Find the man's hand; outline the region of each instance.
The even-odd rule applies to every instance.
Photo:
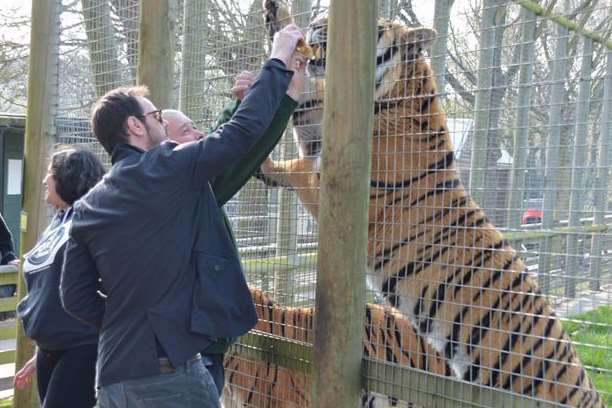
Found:
[[[272,50],[270,58],[276,58],[282,61],[288,69],[292,69],[292,57],[295,52],[298,40],[303,39],[303,35],[299,27],[294,24],[290,24],[275,34],[272,46]]]
[[[243,100],[248,90],[256,77],[252,72],[244,71],[236,76],[233,87],[231,89],[232,95],[238,99]]]
[[[8,261],[8,265],[10,265],[14,266],[18,268],[20,265],[20,261],[19,259],[15,259],[13,260],[9,262]]]
[[[304,80],[305,70],[307,63],[307,58],[302,54],[298,52],[295,52],[292,57],[291,64],[288,68],[294,71],[294,74],[290,83],[286,94],[294,100],[298,101],[303,88]]]

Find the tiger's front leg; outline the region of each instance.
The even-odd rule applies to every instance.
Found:
[[[319,168],[319,159],[302,157],[290,160],[276,161],[268,157],[262,164],[260,170],[258,177],[268,186],[276,186],[290,189],[296,192],[300,201],[315,219],[317,219],[318,213],[320,177]]]

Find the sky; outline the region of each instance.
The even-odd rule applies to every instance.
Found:
[[[29,15],[31,10],[31,5],[30,1],[18,0],[0,0],[0,13],[8,9],[14,9],[18,10],[20,15]],[[29,33],[19,30],[9,30],[3,29],[0,33],[0,37],[3,37],[4,39],[21,43],[28,42],[29,40]]]
[[[433,19],[433,1],[428,2],[414,1],[415,12],[421,21],[425,26],[431,26]],[[2,10],[15,9],[22,15],[30,15],[32,0],[0,0],[0,14]],[[13,41],[20,43],[29,43],[29,32],[25,30],[19,30],[3,28],[0,33],[0,37],[6,40]],[[461,12],[472,0],[455,0],[451,18],[455,21],[462,20]],[[253,0],[238,0],[241,7],[246,11]],[[66,18],[73,19],[75,15],[62,15],[62,24],[66,24]],[[320,4],[325,5],[329,4],[329,0],[322,0]]]

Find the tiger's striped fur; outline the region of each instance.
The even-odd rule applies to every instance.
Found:
[[[310,383],[307,376],[278,365],[249,359],[229,353],[225,361],[227,377],[227,385],[225,389],[225,408],[234,407],[289,408],[306,407],[310,405]],[[442,355],[433,350],[416,332],[408,320],[394,308],[387,306],[367,304],[363,341],[364,357],[429,371],[442,375],[450,375],[450,370]],[[260,289],[250,288],[259,318],[258,324],[253,330],[304,343],[313,344],[314,308],[283,307],[277,304]],[[398,407],[398,400],[375,394],[363,395],[360,406],[369,408]]]
[[[433,41],[435,31],[423,28],[409,28],[397,23],[381,20],[379,24],[376,69],[375,110],[369,212],[368,268],[376,279],[377,288],[391,304],[407,316],[417,333],[434,349],[445,356],[454,376],[467,381],[505,389],[518,393],[576,407],[604,407],[603,403],[578,358],[575,349],[547,300],[539,291],[534,280],[525,273],[523,261],[465,190],[455,169],[453,150],[433,78],[433,73],[423,54]],[[317,217],[319,183],[320,125],[323,111],[327,16],[320,16],[310,24],[307,40],[315,52],[315,58],[310,64],[312,80],[294,115],[294,127],[300,154],[299,159],[284,161],[267,160],[261,169],[265,181],[292,188],[311,213]],[[283,7],[276,0],[265,0],[265,18],[270,27],[279,27],[283,24],[275,19]]]

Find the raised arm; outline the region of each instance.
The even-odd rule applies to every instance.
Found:
[[[297,104],[291,97],[285,95],[269,126],[264,133],[244,156],[244,158],[225,169],[222,173],[215,178],[211,184],[218,203],[221,206],[231,199],[246,183],[253,174],[278,143],[284,132],[290,117]],[[237,109],[238,104],[235,105]]]
[[[244,100],[240,104],[230,121],[226,123],[200,141],[179,146],[174,151],[179,161],[186,156],[190,157],[187,163],[191,163],[190,175],[195,187],[201,187],[213,180],[245,156],[270,125],[287,91],[294,72],[285,68],[291,65],[297,41],[303,37],[298,27],[293,24],[278,32],[274,42],[270,59],[265,63],[261,71]]]
[[[177,149],[189,149],[194,161],[192,173],[195,184],[200,186],[211,181],[232,166],[247,153],[270,125],[273,117],[278,109],[293,74],[292,71],[287,70],[281,60],[274,59],[267,61],[249,93],[233,115],[231,120],[223,125],[203,139],[193,144],[181,146]]]

